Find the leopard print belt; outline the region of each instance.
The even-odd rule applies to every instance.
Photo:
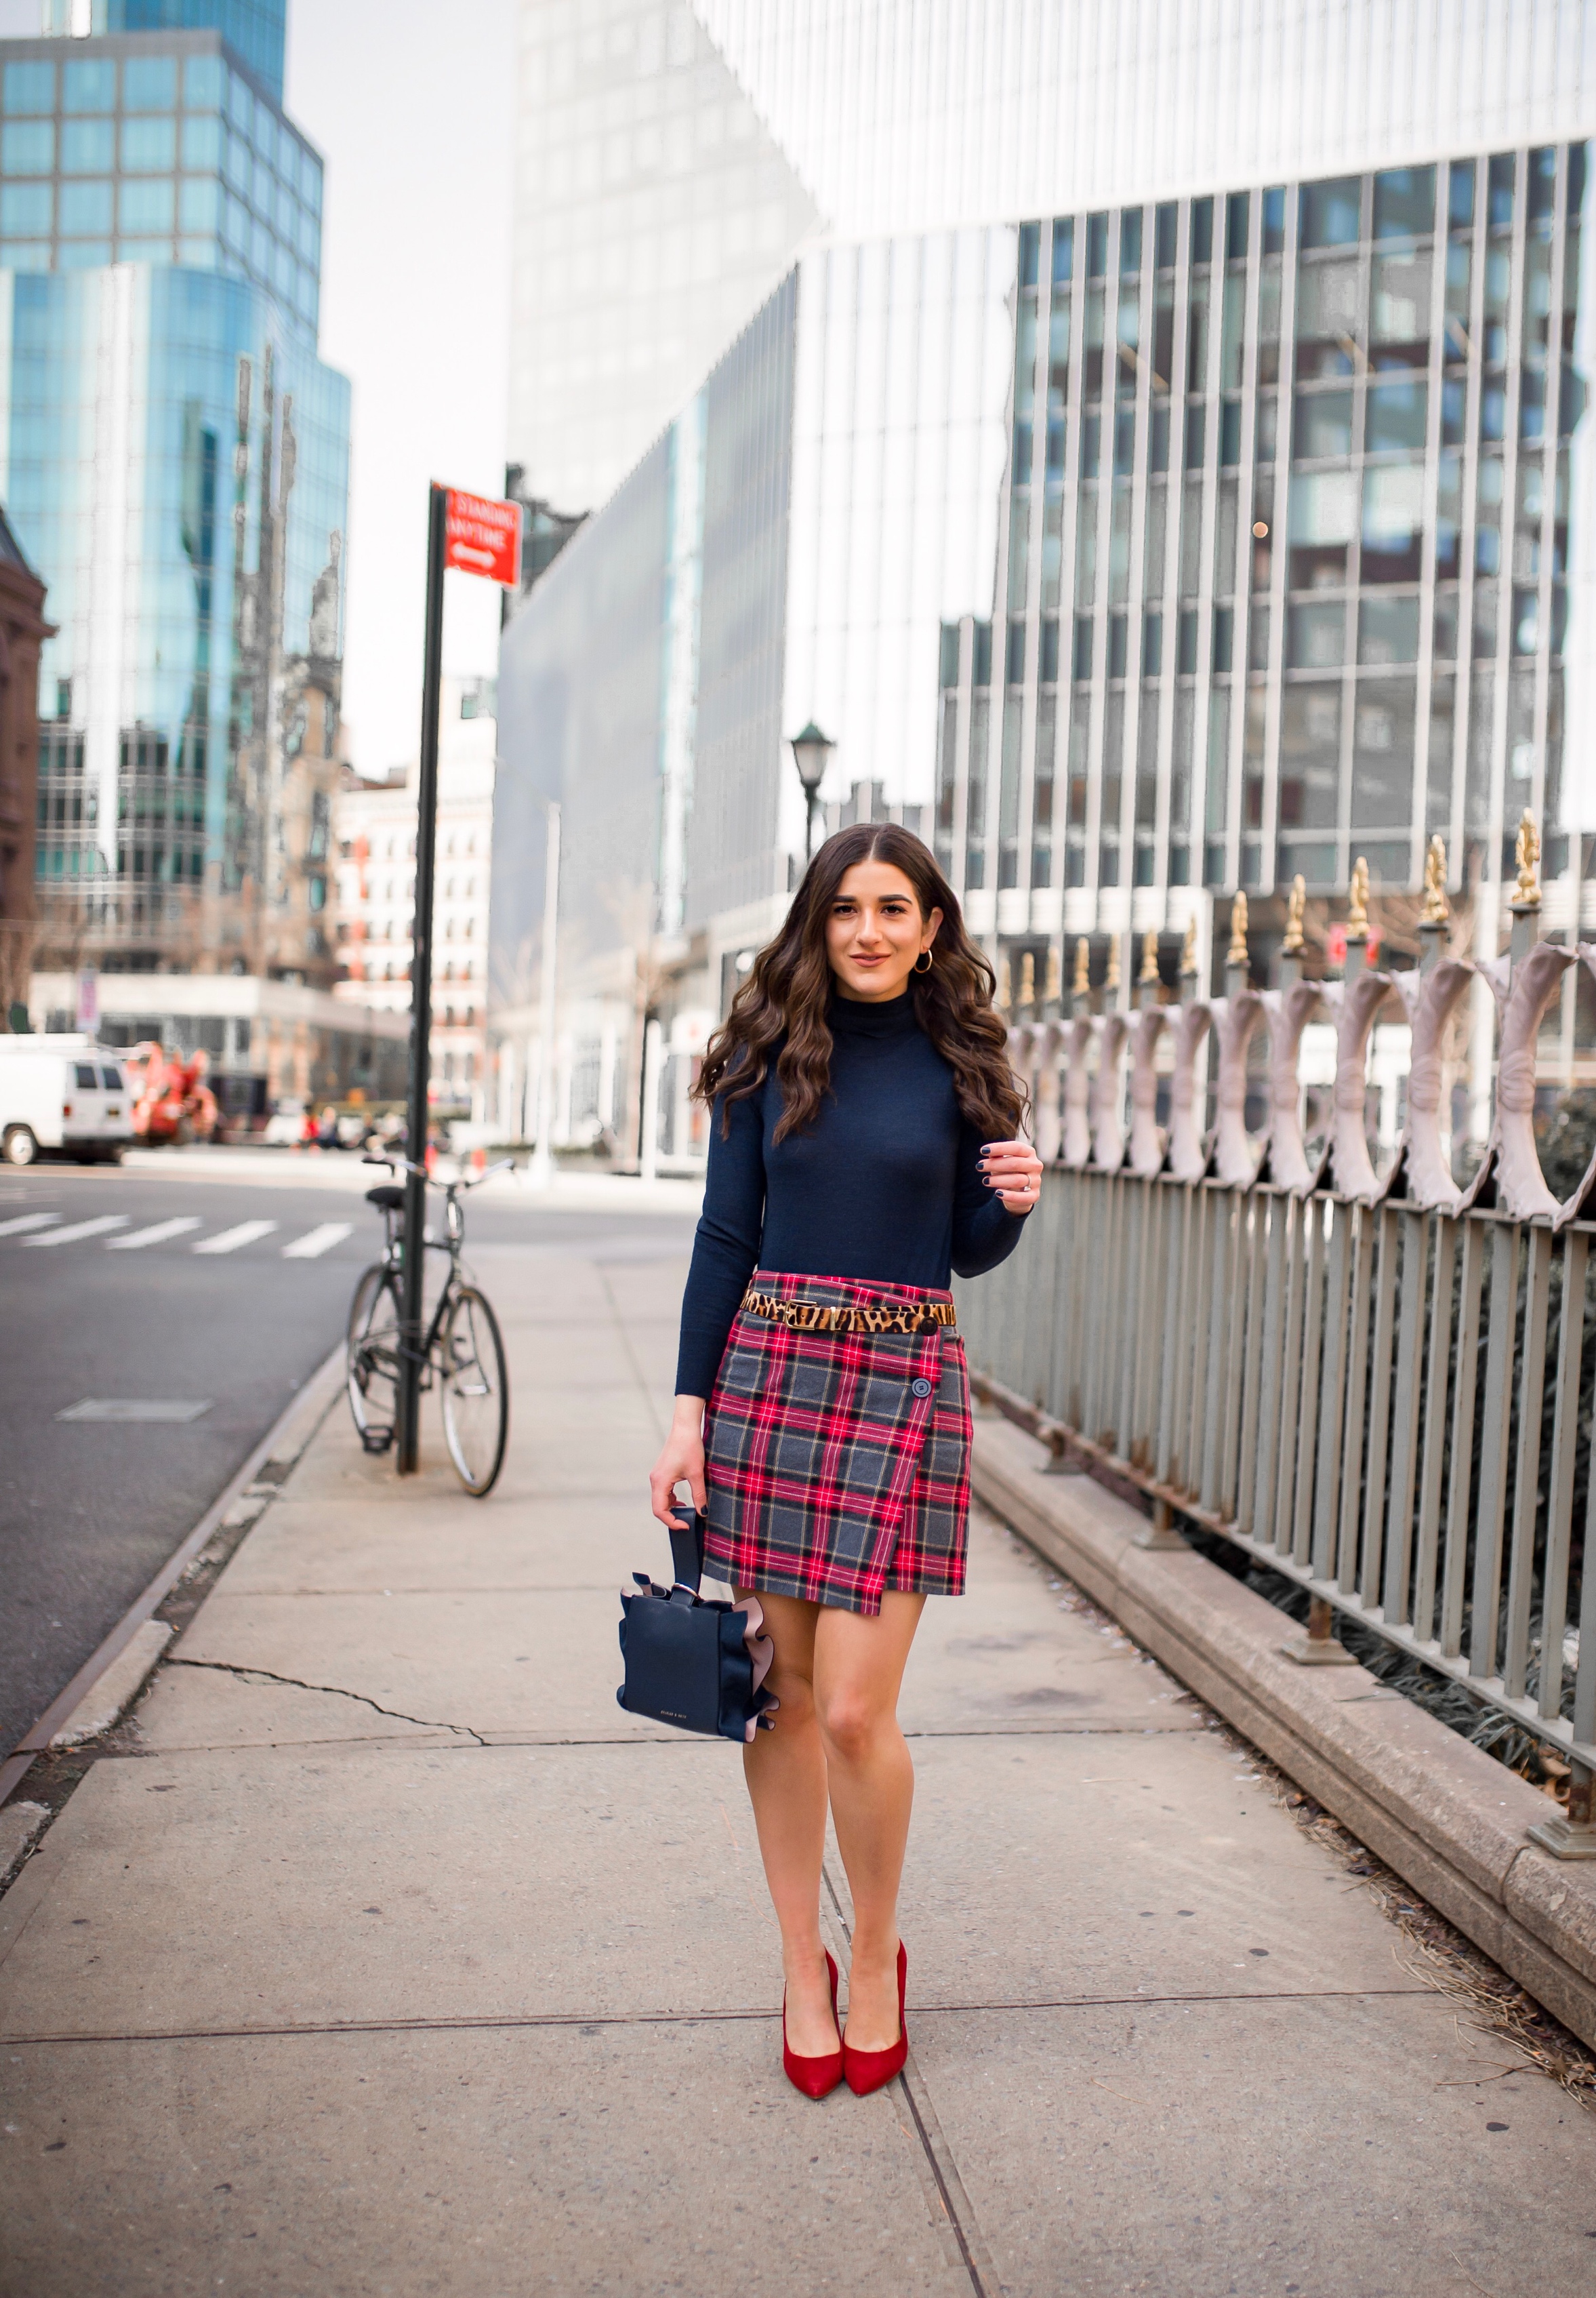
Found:
[[[956,1305],[949,1301],[877,1306],[819,1302],[785,1297],[750,1288],[740,1303],[745,1312],[802,1331],[832,1332],[915,1333],[933,1327],[953,1327],[957,1321]]]

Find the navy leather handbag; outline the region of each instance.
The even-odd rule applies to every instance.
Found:
[[[699,1593],[703,1572],[704,1517],[695,1510],[687,1527],[670,1530],[675,1585],[662,1589],[644,1573],[633,1574],[637,1592],[621,1591],[622,1617],[618,1629],[626,1679],[617,1691],[618,1703],[625,1711],[695,1732],[749,1743],[758,1728],[770,1728],[778,1702],[764,1684],[774,1653],[757,1598],[749,1595],[741,1604],[703,1599]]]

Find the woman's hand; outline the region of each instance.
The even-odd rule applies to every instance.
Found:
[[[1032,1145],[1022,1139],[984,1145],[981,1161],[987,1186],[996,1191],[1007,1210],[1016,1216],[1028,1213],[1037,1203],[1042,1170],[1042,1162]]]
[[[706,1506],[703,1429],[704,1399],[684,1395],[677,1397],[671,1426],[649,1479],[652,1509],[655,1518],[670,1528],[687,1529],[678,1512],[681,1504],[674,1499],[674,1488],[679,1480],[688,1481],[694,1507],[702,1511]]]

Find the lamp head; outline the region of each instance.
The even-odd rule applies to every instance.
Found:
[[[835,744],[811,720],[790,742],[799,776],[806,795],[812,797],[817,793],[824,778],[829,756]]]

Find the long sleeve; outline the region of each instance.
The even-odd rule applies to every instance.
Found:
[[[720,1105],[712,1111],[705,1194],[682,1307],[676,1393],[709,1397],[732,1323],[759,1258],[763,1227],[766,1186],[762,1145],[763,1122],[762,1095],[754,1095],[730,1104],[728,1135],[722,1138]]]
[[[975,1128],[965,1123],[961,1128],[952,1221],[951,1265],[954,1273],[964,1278],[976,1277],[1000,1264],[1015,1250],[1028,1216],[1010,1214],[996,1191],[988,1188],[979,1161],[983,1145]]]

